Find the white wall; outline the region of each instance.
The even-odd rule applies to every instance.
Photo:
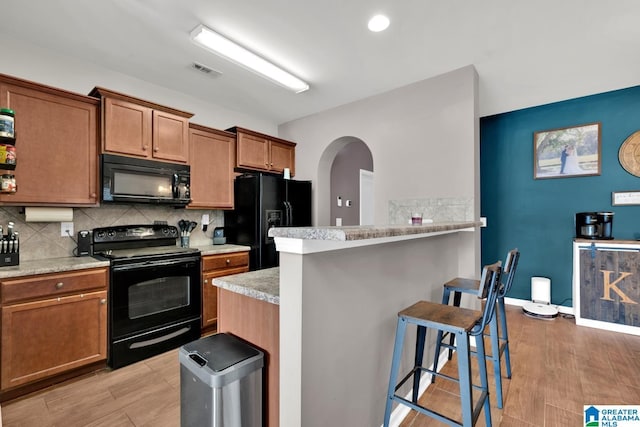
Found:
[[[2,55],[3,59],[0,63],[0,73],[9,75],[81,94],[87,94],[96,86],[100,86],[152,102],[193,113],[192,122],[220,129],[224,129],[236,125],[275,135],[277,131],[277,124],[266,120],[223,108],[215,104],[215,100],[209,103],[178,92],[143,81],[96,65],[92,63],[80,61],[3,35],[2,46]]]
[[[472,65],[445,74],[284,124],[279,126],[279,136],[297,142],[296,161],[296,179],[310,179],[314,181],[314,223],[328,217],[329,183],[324,181],[320,160],[324,152],[333,141],[345,136],[355,137],[365,142],[372,152],[376,175],[375,196],[375,224],[388,223],[388,201],[394,199],[429,197],[472,197],[479,201],[479,154],[477,100],[478,75]],[[476,202],[476,218],[479,218],[479,202]]]

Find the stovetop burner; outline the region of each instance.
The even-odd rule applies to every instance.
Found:
[[[179,235],[177,227],[164,224],[153,224],[149,225],[128,225],[97,228],[93,230],[93,251],[94,255],[113,260],[149,257],[155,257],[163,255],[179,255],[194,254],[200,250],[193,248],[185,248],[177,246],[176,242]]]

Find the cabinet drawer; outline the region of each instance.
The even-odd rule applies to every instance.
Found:
[[[85,270],[48,274],[12,279],[3,280],[0,284],[2,304],[23,300],[53,297],[70,293],[106,288],[108,280],[108,268],[99,268],[97,269]]]
[[[239,253],[233,253],[205,256],[202,260],[202,268],[205,273],[211,270],[248,266],[249,262],[249,257],[248,252],[243,252]]]

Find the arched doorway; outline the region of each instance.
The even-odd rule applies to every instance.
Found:
[[[373,160],[371,151],[364,141],[358,138],[350,136],[346,136],[337,139],[327,146],[320,159],[318,170],[318,182],[316,188],[318,194],[317,225],[336,225],[337,218],[341,218],[342,225],[358,225],[362,222],[361,205],[367,207],[363,209],[372,209],[373,183]],[[365,223],[373,223],[372,211],[369,215],[364,215]]]

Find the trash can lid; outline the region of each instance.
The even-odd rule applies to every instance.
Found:
[[[196,352],[202,357],[207,360],[207,367],[215,372],[223,371],[231,366],[250,358],[260,355],[260,351],[234,336],[224,333],[218,333],[198,340],[190,343],[183,346],[184,350],[190,353]]]

